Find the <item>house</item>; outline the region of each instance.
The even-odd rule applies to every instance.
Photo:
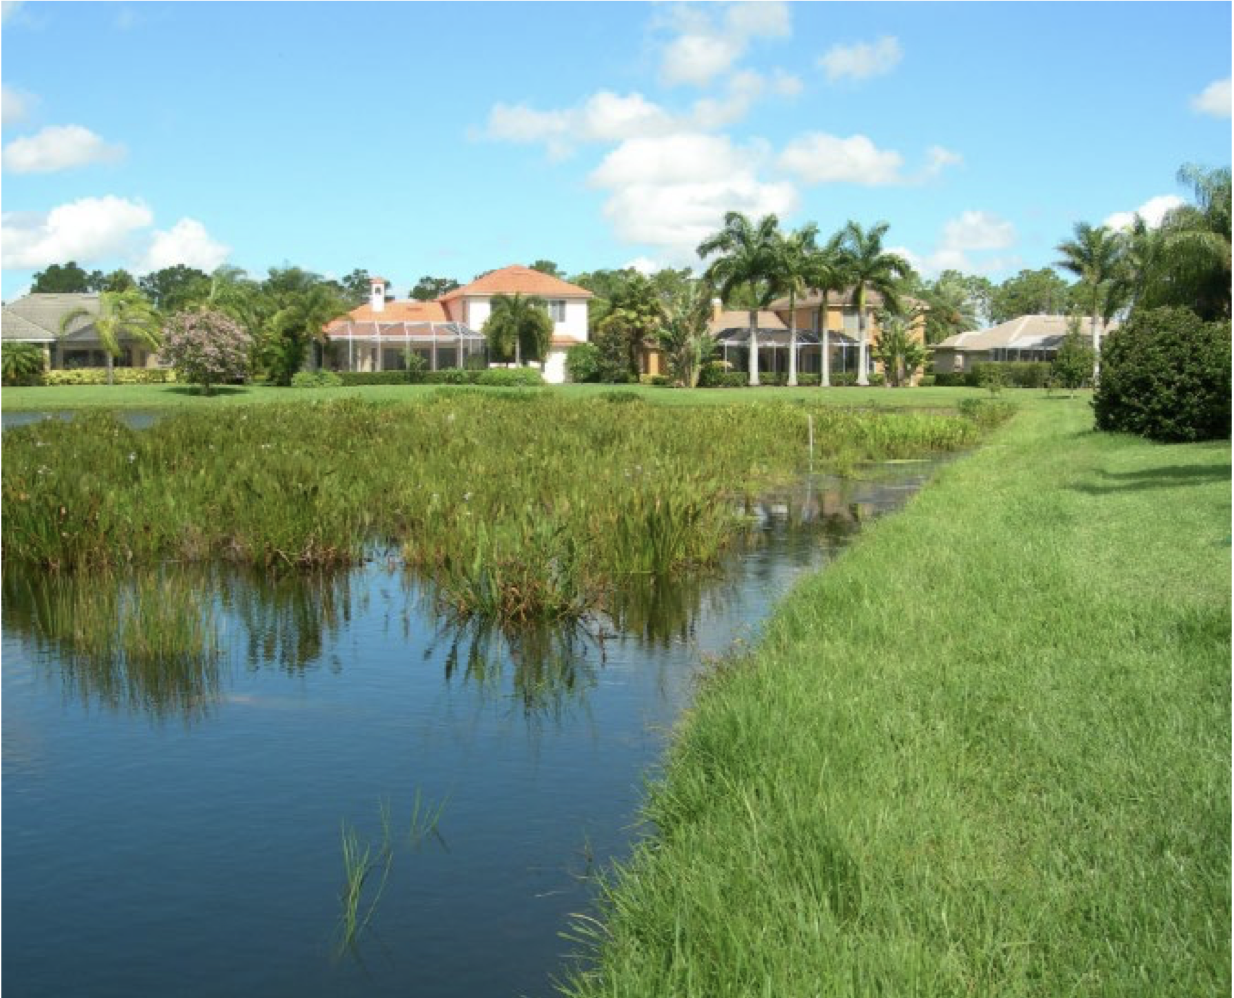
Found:
[[[1026,315],[986,329],[952,335],[934,347],[934,371],[941,373],[967,373],[975,363],[991,361],[1052,361],[1074,320],[1067,316],[1055,315]],[[1118,327],[1118,322],[1098,324],[1098,342]],[[1088,320],[1082,320],[1079,332],[1091,344],[1091,327]]]
[[[749,309],[724,310],[717,299],[713,304],[713,316],[708,330],[716,342],[722,358],[735,370],[749,371]],[[793,337],[786,320],[790,314],[786,308],[781,312],[765,310],[757,312],[757,334],[760,372],[777,375],[786,373],[789,368],[789,349]],[[822,336],[806,321],[799,324],[796,331],[797,357],[798,374],[821,374]],[[832,373],[855,371],[858,363],[857,338],[832,330],[829,336]]]
[[[492,298],[498,295],[536,296],[545,300],[554,325],[549,354],[542,364],[546,381],[559,384],[566,379],[565,356],[570,346],[588,341],[588,302],[593,293],[554,276],[515,264],[489,273],[430,302],[388,300],[388,282],[383,278],[372,278],[370,301],[328,325],[326,331],[332,341],[336,362],[350,370],[385,370],[402,368],[407,350],[421,354],[431,370],[463,366],[468,358],[485,351],[483,327],[491,311]]]
[[[93,321],[100,308],[100,295],[96,293],[37,293],[26,295],[0,308],[0,338],[5,342],[24,342],[36,344],[43,349],[49,369],[100,367],[106,366],[106,356]],[[120,339],[121,353],[113,362],[118,367],[160,367],[157,354],[143,344],[122,335]],[[61,325],[64,317],[79,309],[84,309],[86,313],[73,321],[65,333],[61,335]]]

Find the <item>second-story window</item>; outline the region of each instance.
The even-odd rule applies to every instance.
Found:
[[[550,317],[555,323],[560,323],[565,321],[566,315],[566,303],[562,300],[550,300],[548,303],[548,309]]]

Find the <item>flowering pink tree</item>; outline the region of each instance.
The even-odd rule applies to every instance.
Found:
[[[175,369],[180,380],[203,386],[206,394],[212,394],[212,385],[242,379],[247,375],[251,342],[250,334],[227,315],[217,311],[200,310],[175,314],[167,323],[160,355]]]

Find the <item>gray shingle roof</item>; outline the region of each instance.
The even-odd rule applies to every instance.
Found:
[[[0,311],[0,336],[7,341],[31,341],[44,342],[59,338],[61,318],[76,309],[84,308],[92,315],[98,314],[100,297],[97,293],[67,294],[30,294],[4,306]],[[83,316],[73,322],[68,331],[67,340],[91,340],[97,338],[91,316]]]
[[[980,351],[1005,348],[1026,350],[1056,347],[1068,333],[1068,316],[1048,315],[1025,315],[986,329],[957,334],[947,338],[938,344],[936,349],[975,350]],[[1110,322],[1109,326],[1099,323],[1099,338],[1118,327],[1118,322]],[[1085,319],[1081,324],[1081,335],[1090,336],[1090,321]]]

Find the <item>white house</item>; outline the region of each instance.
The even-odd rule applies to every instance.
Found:
[[[561,383],[566,379],[565,356],[570,346],[588,341],[588,302],[593,292],[531,268],[515,265],[490,272],[432,302],[386,300],[388,282],[383,278],[372,278],[371,300],[326,327],[339,361],[349,369],[365,371],[401,368],[406,350],[421,354],[431,370],[464,365],[467,357],[484,350],[483,326],[490,314],[492,298],[497,295],[537,296],[546,301],[554,326],[550,350],[544,364],[544,378],[551,383]]]

